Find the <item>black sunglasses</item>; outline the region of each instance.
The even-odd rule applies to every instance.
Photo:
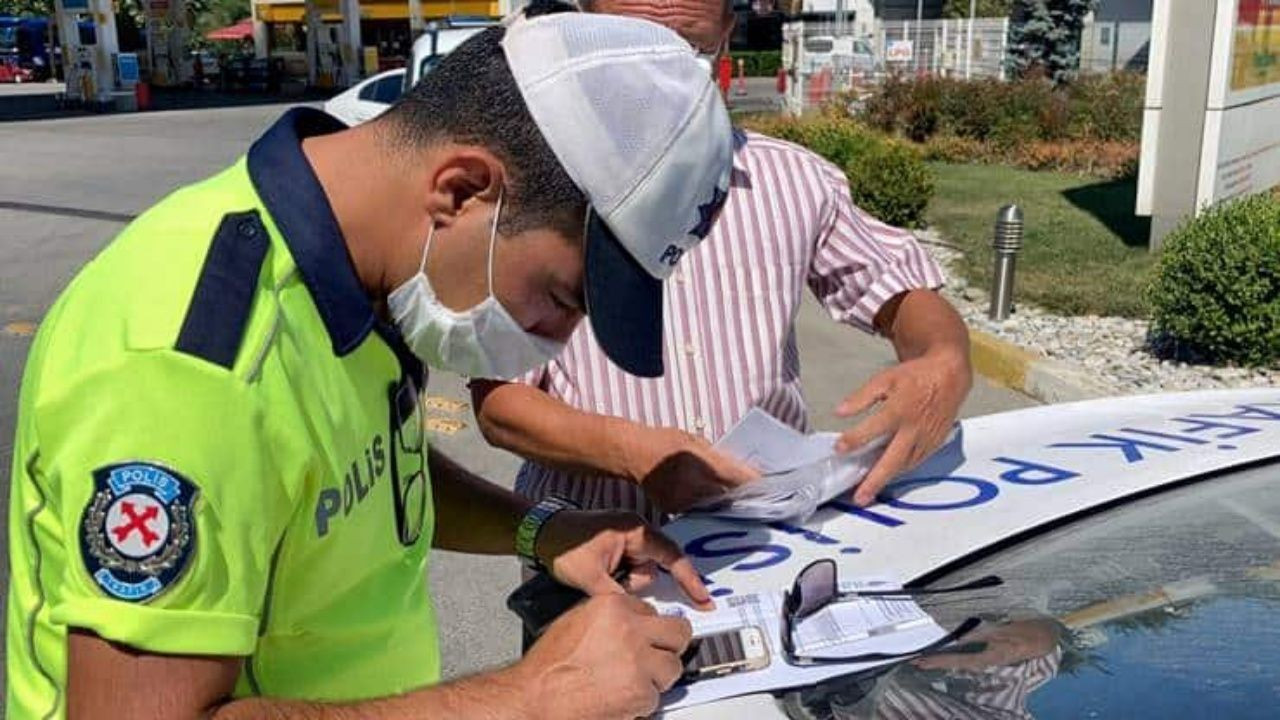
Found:
[[[835,663],[870,662],[915,656],[946,646],[975,629],[981,622],[977,617],[970,617],[953,630],[936,641],[909,651],[894,653],[876,652],[842,656],[803,656],[796,653],[794,642],[794,630],[797,622],[806,618],[834,603],[862,598],[900,598],[970,591],[1003,585],[1002,579],[992,574],[961,585],[943,588],[900,588],[885,590],[840,591],[838,587],[837,566],[833,559],[821,559],[809,564],[796,577],[791,589],[784,594],[781,638],[786,661],[793,665],[811,665]]]
[[[405,378],[389,387],[391,453],[390,460],[397,538],[403,546],[414,546],[421,534],[425,517],[427,490],[423,456],[425,432],[416,385],[410,379]],[[400,476],[401,456],[414,469],[405,477]]]

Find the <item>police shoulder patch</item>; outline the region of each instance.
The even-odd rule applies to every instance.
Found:
[[[132,602],[147,602],[171,586],[189,566],[196,533],[193,507],[198,491],[195,485],[175,471],[148,462],[128,462],[104,466],[93,471],[94,492],[82,516],[80,538],[82,558],[88,572],[98,586],[110,597]]]

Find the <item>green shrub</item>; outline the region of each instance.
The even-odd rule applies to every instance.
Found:
[[[1253,366],[1274,364],[1280,361],[1280,203],[1265,193],[1214,208],[1170,234],[1148,292],[1153,311],[1152,330],[1155,349],[1166,355],[1197,362],[1224,362]]]
[[[930,159],[957,160],[970,159],[1030,168],[1047,167],[1110,177],[1124,176],[1127,159],[1136,155],[1141,132],[1144,78],[1129,72],[1086,76],[1074,82],[1056,86],[1044,77],[1029,76],[1009,83],[991,79],[964,80],[935,77],[890,76],[871,96],[858,102],[857,119],[882,132],[924,145],[924,152]],[[1091,149],[1107,150],[1107,156],[1076,156]]]
[[[900,142],[885,140],[869,146],[866,151],[856,154],[845,167],[854,203],[882,221],[901,227],[922,227],[925,210],[933,193],[934,185],[933,173],[923,161],[918,151]]]
[[[782,64],[782,55],[780,50],[771,50],[767,51],[734,51],[730,53],[733,64],[733,70],[736,77],[737,69],[737,63],[739,59],[743,60],[745,75],[751,77],[775,77]]]
[[[813,115],[800,118],[789,118],[779,117],[748,120],[744,125],[761,133],[801,145],[813,151],[839,167],[846,167],[856,155],[868,152],[875,145],[889,141],[850,119],[827,115]]]
[[[1079,78],[1064,89],[1069,104],[1069,123],[1068,134],[1072,137],[1116,141],[1136,141],[1140,139],[1142,126],[1142,110],[1147,77],[1138,73],[1120,72],[1118,73],[1086,75]]]
[[[799,118],[771,117],[765,116],[745,119],[744,126],[767,135],[799,144],[813,151],[844,170],[849,180],[852,200],[861,208],[884,222],[903,227],[920,227],[923,223],[923,213],[933,193],[934,178],[919,151],[907,144],[887,137],[849,118],[831,114],[821,114]]]
[[[1132,72],[1085,76],[1070,84],[1055,86],[1045,78],[1029,77],[1007,83],[992,79],[966,80],[929,77],[890,76],[864,103],[858,117],[876,129],[920,142],[938,133],[979,140],[995,139],[1005,143],[1057,139],[1137,141],[1140,137],[1145,80]]]

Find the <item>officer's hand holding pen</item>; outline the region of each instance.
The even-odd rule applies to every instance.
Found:
[[[539,558],[557,580],[591,595],[613,594],[639,590],[653,582],[659,567],[668,572],[696,607],[706,610],[714,607],[709,592],[691,563],[670,539],[632,513],[607,511],[562,511],[548,520],[538,537],[536,551]],[[614,575],[624,568],[629,569],[620,582]]]

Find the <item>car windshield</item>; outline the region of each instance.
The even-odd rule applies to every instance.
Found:
[[[17,48],[17,27],[0,27],[0,51],[10,51]]]
[[[988,621],[975,634],[947,652],[897,666],[831,681],[787,695],[784,704],[790,717],[804,717],[1182,717],[1193,707],[1201,717],[1271,718],[1280,688],[1280,497],[1280,465],[1274,464],[1222,476],[1121,506],[1041,535],[932,581],[938,585],[961,583],[993,572],[1006,580],[1004,586],[969,596],[922,603],[946,627],[974,614]]]

